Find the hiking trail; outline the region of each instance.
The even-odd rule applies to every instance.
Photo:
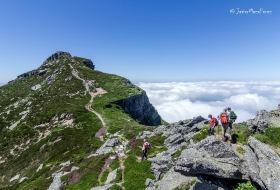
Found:
[[[79,72],[75,69],[73,67],[70,63],[69,65],[72,70],[72,75],[79,80],[81,80],[82,81],[84,86],[86,89],[85,94],[88,93],[91,97],[90,102],[84,106],[89,111],[95,114],[100,120],[102,124],[102,129],[101,127],[95,135],[95,137],[100,138],[100,140],[104,142],[103,136],[107,131],[106,123],[105,122],[100,114],[95,111],[92,107],[93,100],[96,96],[100,96],[103,94],[107,93],[106,90],[105,90],[101,88],[95,88],[95,92],[90,91],[89,87],[92,86],[94,86],[95,82],[94,80],[85,80],[81,78],[78,74]]]

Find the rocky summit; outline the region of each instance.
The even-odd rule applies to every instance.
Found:
[[[280,117],[280,107],[272,111],[260,110],[254,118],[244,123],[234,123],[231,135],[227,134],[225,142],[221,138],[221,126],[215,127],[214,135],[208,136],[208,120],[200,116],[172,123],[168,123],[163,120],[149,101],[145,91],[133,84],[126,78],[96,70],[95,64],[89,59],[71,55],[70,53],[59,51],[50,56],[36,69],[24,73],[0,88],[0,189],[10,190],[17,189],[37,189],[60,190],[72,189],[105,190],[109,189],[116,190],[124,189],[129,190],[205,190],[264,189],[275,190],[280,188],[280,159],[279,155]],[[151,145],[151,149],[147,153],[148,158],[142,161],[142,149],[145,138]]]

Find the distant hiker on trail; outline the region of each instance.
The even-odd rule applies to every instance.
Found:
[[[228,107],[227,109],[228,121],[228,129],[229,127],[228,132],[231,137],[232,128],[232,125],[235,121],[237,118],[237,116],[234,111],[231,111],[231,108]]]
[[[214,135],[214,127],[218,125],[218,120],[210,114],[209,113],[208,118],[210,118],[210,125],[208,131],[208,136],[213,135]]]
[[[144,139],[144,143],[142,149],[142,157],[141,161],[145,160],[144,159],[144,156],[147,160],[147,152],[151,147],[151,145],[145,140],[147,139]]]
[[[225,140],[226,138],[225,134],[227,129],[228,129],[228,124],[229,126],[228,121],[227,108],[223,110],[224,111],[220,113],[219,117],[222,127],[222,140]]]

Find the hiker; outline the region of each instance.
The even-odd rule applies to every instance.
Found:
[[[222,110],[224,111],[220,113],[219,117],[222,127],[222,140],[225,140],[226,138],[225,134],[227,129],[228,129],[228,121],[227,108]]]
[[[228,107],[227,109],[228,121],[228,132],[231,137],[232,127],[233,124],[237,118],[237,116],[234,111],[231,111],[231,108]]]
[[[208,136],[213,135],[214,135],[214,127],[218,125],[218,120],[210,114],[209,113],[208,118],[210,118],[210,125],[208,131]]]
[[[142,157],[141,161],[145,160],[144,159],[144,156],[147,160],[147,152],[151,147],[151,145],[145,140],[147,139],[144,139],[144,143],[142,149]]]

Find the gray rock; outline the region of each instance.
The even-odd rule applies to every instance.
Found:
[[[91,60],[89,59],[87,59],[82,62],[86,67],[87,67],[93,70],[94,70],[95,66]]]
[[[20,183],[28,179],[28,177],[23,177],[19,180],[19,184]]]
[[[155,181],[149,178],[147,178],[145,182],[145,185],[148,187],[153,187],[155,182],[153,182]]]
[[[42,65],[48,65],[49,62],[53,62],[59,59],[59,58],[64,56],[71,57],[71,54],[67,52],[58,51],[56,52],[46,59]]]
[[[280,159],[278,155],[267,145],[263,143],[262,143],[253,137],[251,137],[253,136],[249,137],[248,143],[249,147],[244,148],[245,152],[244,159],[244,167],[248,172],[251,178],[263,188],[274,190],[275,189],[279,189],[280,187]]]
[[[155,186],[157,186],[157,189],[160,190],[170,190],[174,189],[178,187],[178,188],[182,188],[189,184],[193,181],[196,181],[197,179],[197,177],[186,176],[181,174],[181,173],[176,172],[172,169],[166,173],[160,181],[155,183]]]
[[[56,77],[56,74],[53,74],[49,76],[44,80],[43,84],[44,83],[50,84],[54,82]]]
[[[79,169],[79,167],[72,166],[74,167],[71,168],[71,172],[75,171]]]
[[[61,180],[62,172],[58,173],[53,173],[52,176],[53,177],[53,181],[49,187],[48,190],[59,190],[61,185]]]
[[[36,85],[30,88],[30,92],[31,90],[32,92],[37,90],[41,88],[41,85],[39,84]]]
[[[108,139],[106,143],[106,146],[109,147],[114,147],[120,143],[119,139],[117,138],[111,138],[113,139]]]
[[[130,97],[126,99],[120,100],[112,103],[116,104],[122,107],[122,108],[126,113],[130,114],[132,118],[136,119],[141,124],[154,126],[162,124],[161,123],[161,118],[156,110],[150,103],[145,91],[140,94],[136,95]]]
[[[108,190],[114,185],[112,184],[106,184],[108,185],[94,187],[89,190]]]
[[[18,174],[9,180],[11,181],[9,182],[12,182],[19,179],[20,178],[20,174]]]
[[[43,164],[39,164],[41,165],[37,168],[36,173],[39,171],[43,168]]]
[[[71,163],[69,159],[67,162],[63,163],[62,163],[58,166],[62,167],[69,166]]]
[[[154,173],[154,175],[157,181],[158,180],[159,180],[162,174],[163,174],[169,170],[169,169],[166,164],[158,165],[160,164],[152,163],[150,170],[153,175]]]
[[[115,180],[117,173],[117,169],[113,170],[115,171],[110,172],[105,183],[106,185],[110,183]]]
[[[268,128],[268,127],[270,123],[269,121],[272,115],[264,110],[260,110],[259,112],[258,110],[256,117],[253,119],[247,120],[246,124],[251,131],[255,133],[263,133],[266,128]]]
[[[165,138],[164,144],[165,146],[170,147],[175,146],[182,143],[183,142],[184,142],[183,134],[182,136],[179,132],[178,134],[175,134],[171,136],[166,139]]]
[[[72,78],[72,76],[68,77],[64,80],[67,82],[69,82]]]
[[[34,75],[38,72],[37,70],[33,70],[22,74],[16,77],[19,78],[23,78]]]
[[[194,132],[191,132],[185,135],[184,134],[184,139],[187,143],[190,139],[192,139],[195,134],[198,134]]]
[[[141,139],[150,138],[156,135],[154,134],[156,133],[149,131],[142,131],[144,132],[140,132],[138,136],[137,135],[136,139]]]
[[[43,69],[45,70],[39,70],[38,72],[39,77],[40,76],[44,74],[49,70],[47,69]]]
[[[192,146],[187,149],[182,151],[181,155],[175,163],[174,170],[181,173],[185,175],[191,175],[204,174],[212,176],[219,178],[236,179],[242,179],[249,180],[247,173],[241,168],[241,160],[235,152],[230,148],[228,144],[219,141],[215,141],[214,137],[211,136],[207,138]]]

